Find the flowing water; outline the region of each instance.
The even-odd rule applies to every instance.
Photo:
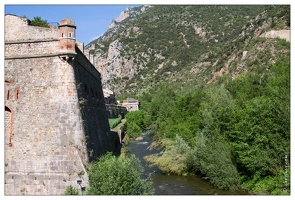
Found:
[[[140,159],[143,166],[145,170],[143,177],[146,178],[148,174],[152,174],[153,183],[155,190],[155,195],[245,195],[246,193],[240,191],[236,192],[233,192],[217,189],[211,186],[208,180],[205,180],[199,177],[191,175],[187,176],[167,175],[163,174],[157,167],[151,167],[148,162],[143,159],[144,156],[160,152],[156,149],[150,151],[148,148],[152,141],[152,137],[143,132],[142,134],[143,140],[139,141],[133,141],[129,142],[128,146],[132,154],[136,155]]]

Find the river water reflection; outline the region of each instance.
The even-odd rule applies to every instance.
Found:
[[[233,192],[217,189],[211,186],[209,182],[199,177],[190,175],[191,176],[164,175],[157,167],[150,167],[148,163],[143,159],[144,156],[160,152],[156,149],[150,151],[148,148],[152,141],[152,137],[143,132],[142,134],[143,140],[139,141],[131,141],[128,146],[132,154],[136,155],[140,159],[143,166],[145,170],[143,175],[145,179],[148,174],[152,174],[153,183],[155,190],[155,195],[246,195],[242,192]]]

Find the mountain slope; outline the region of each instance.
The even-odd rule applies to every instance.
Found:
[[[196,88],[212,82],[222,74],[230,73],[233,78],[242,72],[248,70],[256,54],[265,54],[264,49],[269,49],[271,59],[262,61],[266,64],[275,60],[277,52],[273,45],[265,46],[259,36],[270,29],[290,29],[284,15],[286,7],[280,6],[244,6],[239,5],[229,6],[198,6],[165,6],[143,6],[123,11],[120,16],[126,16],[112,22],[107,32],[101,37],[86,46],[86,54],[90,53],[91,60],[102,75],[102,80],[104,87],[114,90],[117,94],[139,94],[164,83],[175,86],[176,91],[185,88]],[[258,62],[262,62],[257,57]]]

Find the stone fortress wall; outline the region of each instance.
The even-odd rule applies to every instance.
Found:
[[[28,41],[45,40],[54,39],[58,40],[59,34],[58,27],[56,26],[50,26],[50,28],[39,27],[33,26],[29,26],[29,23],[27,18],[25,18],[13,15],[6,15],[5,18],[5,42],[14,41],[24,41],[22,40]]]
[[[100,75],[75,44],[75,34],[68,43],[74,42],[75,47],[66,51],[60,51],[62,45],[71,46],[66,42],[67,38],[61,38],[59,31],[61,26],[46,28],[30,26],[25,18],[6,14],[5,19],[5,169],[5,195],[58,195],[63,194],[67,186],[71,185],[79,190],[88,186],[88,177],[84,166],[88,165],[90,161],[109,151],[115,152],[119,145],[119,140],[115,133],[110,132],[107,115],[103,98]],[[66,20],[63,25],[64,29],[69,24],[71,29],[76,28],[71,20]],[[77,184],[77,180],[82,180],[81,186]]]

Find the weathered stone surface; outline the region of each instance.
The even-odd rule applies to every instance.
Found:
[[[57,28],[47,28],[33,27],[26,24],[24,18],[10,15],[5,15],[5,126],[5,195],[59,195],[64,193],[66,187],[70,185],[80,189],[75,180],[81,179],[83,187],[88,185],[88,176],[83,165],[88,165],[90,161],[107,152],[115,150],[119,139],[110,133],[101,84],[100,74],[83,54],[77,46],[75,46],[75,54],[60,53]],[[29,40],[31,36],[36,36],[38,41]]]

